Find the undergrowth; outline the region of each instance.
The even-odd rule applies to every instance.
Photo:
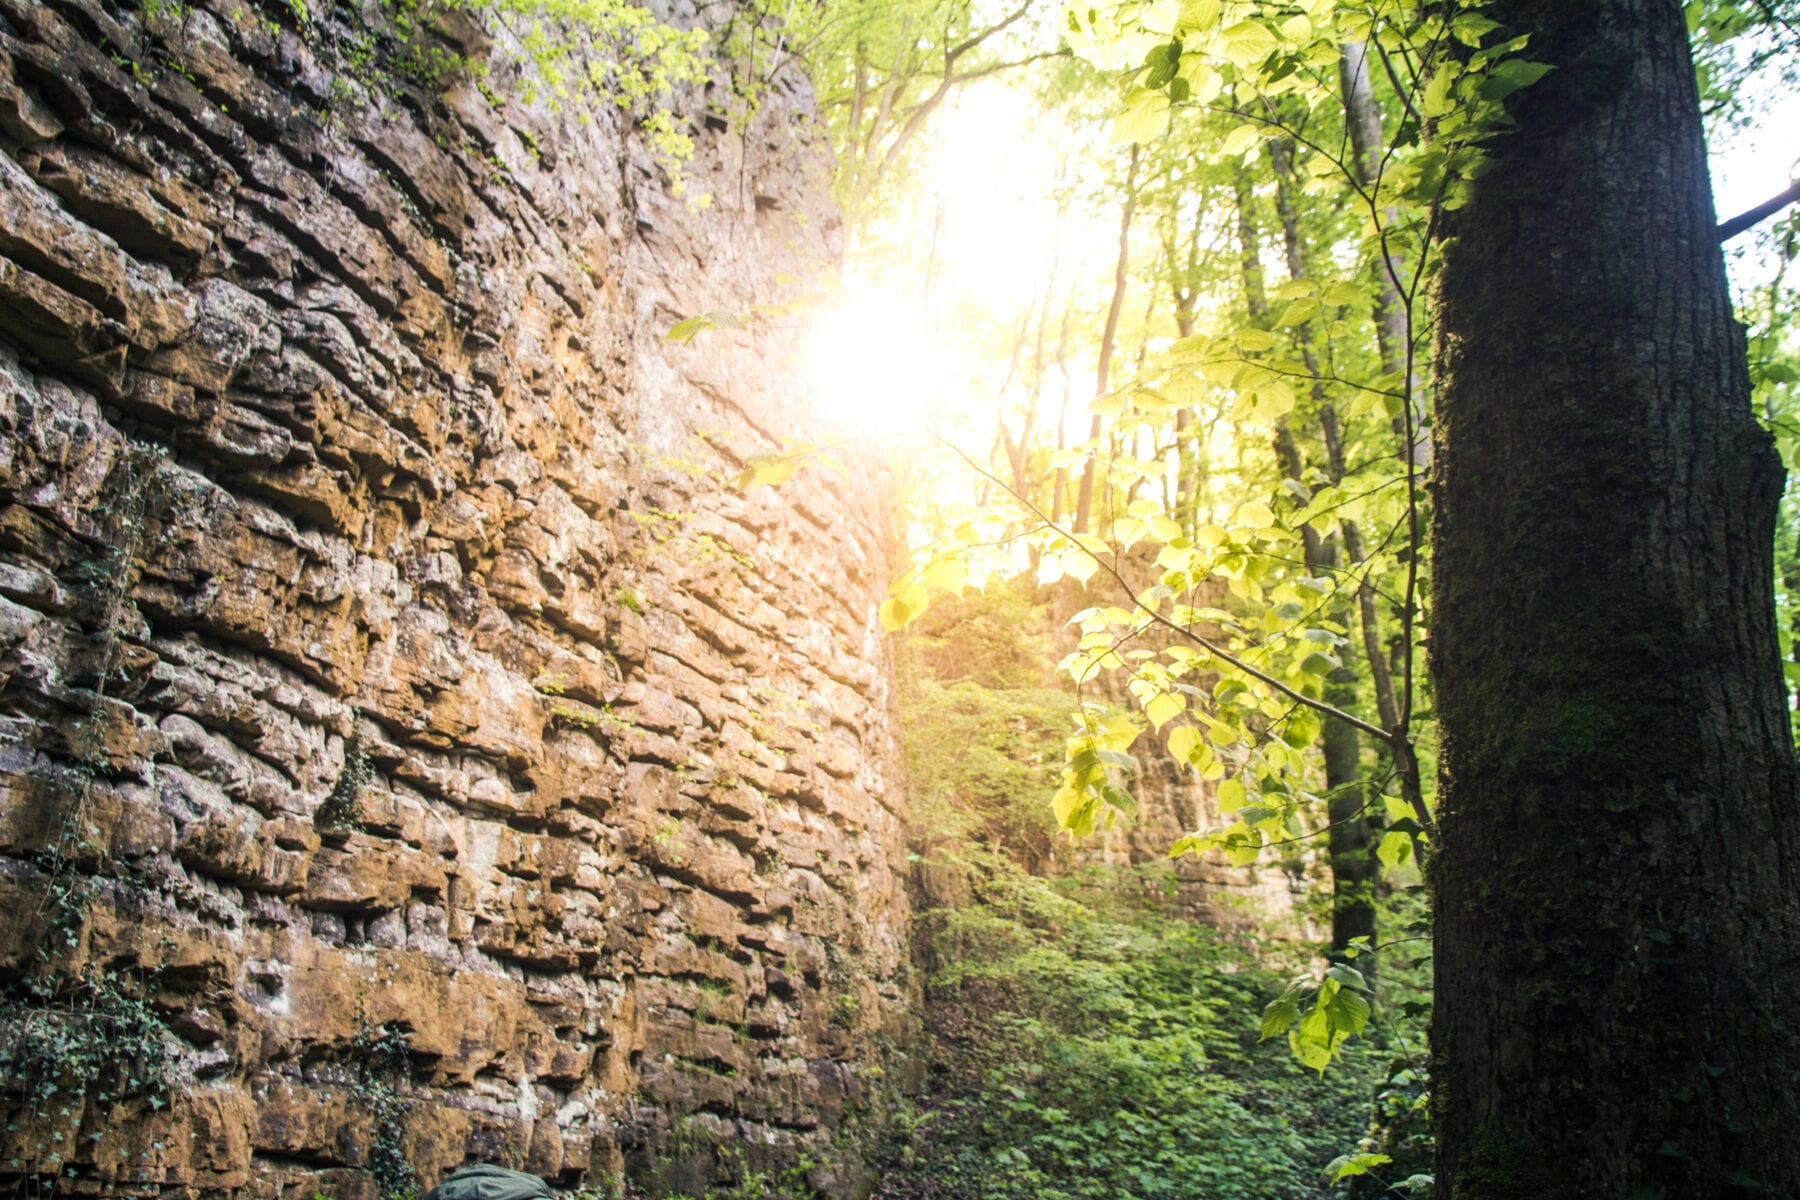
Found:
[[[927,1014],[931,1081],[878,1195],[939,1200],[1285,1200],[1322,1194],[1325,1167],[1363,1136],[1380,1054],[1355,1046],[1322,1077],[1299,1067],[1279,1041],[1259,1045],[1255,1013],[1281,990],[1287,976],[1262,948],[1125,900],[1142,889],[1030,877],[1004,856],[975,851],[955,865],[970,878],[973,903],[924,913],[917,931],[928,959]]]

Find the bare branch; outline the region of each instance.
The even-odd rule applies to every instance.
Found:
[[[1734,217],[1720,223],[1717,228],[1718,241],[1723,244],[1791,205],[1800,202],[1800,180],[1796,180],[1784,191]]]

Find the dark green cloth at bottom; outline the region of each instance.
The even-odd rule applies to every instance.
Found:
[[[478,1164],[458,1169],[424,1195],[423,1200],[555,1200],[557,1194],[541,1179],[535,1176],[489,1164]]]

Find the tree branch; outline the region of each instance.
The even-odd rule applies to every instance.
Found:
[[[1718,241],[1723,244],[1785,208],[1800,201],[1800,180],[1796,180],[1784,191],[1740,214],[1720,223],[1717,228]]]

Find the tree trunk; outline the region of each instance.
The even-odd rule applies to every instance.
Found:
[[[1385,142],[1382,120],[1372,87],[1370,49],[1365,43],[1350,41],[1340,47],[1339,73],[1340,89],[1352,151],[1351,162],[1361,186],[1373,190],[1382,174]],[[1397,281],[1405,278],[1405,268],[1400,256],[1384,246],[1372,268],[1374,291],[1373,317],[1383,369],[1392,376],[1403,372],[1409,355],[1413,322]],[[1413,409],[1410,437],[1412,444],[1408,446],[1408,423],[1402,415],[1393,418],[1392,429],[1416,468],[1428,466],[1429,436],[1424,424],[1424,408],[1415,388],[1406,399]],[[1375,218],[1384,226],[1395,223],[1395,209],[1384,206]]]
[[[1333,878],[1332,923],[1329,957],[1335,961],[1347,961],[1351,941],[1361,937],[1373,944],[1378,930],[1375,902],[1376,860],[1371,851],[1372,828],[1364,810],[1368,807],[1367,788],[1361,776],[1361,743],[1355,727],[1328,716],[1322,723],[1320,740],[1327,795],[1327,853]],[[1298,279],[1311,277],[1296,202],[1297,187],[1290,145],[1283,139],[1270,139],[1266,144],[1276,181],[1276,205],[1290,277]],[[1325,539],[1309,525],[1301,527],[1304,561],[1311,575],[1335,578],[1342,565],[1338,538]],[[1344,665],[1327,681],[1323,698],[1334,707],[1361,716],[1353,646],[1347,645],[1342,655]],[[1311,396],[1321,418],[1336,418],[1319,378],[1319,365],[1310,324],[1303,323],[1293,331],[1312,381]],[[1285,476],[1305,484],[1305,460],[1286,418],[1277,427],[1274,449]],[[1340,598],[1326,612],[1329,619],[1348,628],[1353,621],[1348,602]],[[1371,956],[1360,961],[1364,976],[1373,986],[1377,959]],[[1333,464],[1328,474],[1336,482],[1343,474]]]
[[[1669,0],[1497,0],[1483,12],[1532,38],[1528,55],[1558,68],[1513,100],[1517,129],[1491,141],[1492,162],[1450,224],[1440,284],[1433,650],[1440,728],[1440,847],[1435,857],[1437,999],[1432,1030],[1439,1195],[1462,1200],[1800,1195],[1800,813],[1772,610],[1771,536],[1783,475],[1769,438],[1752,419],[1743,338],[1732,318],[1708,188],[1703,137],[1681,5]]]
[[[1141,148],[1134,143],[1131,150],[1120,221],[1114,287],[1099,348],[1095,394],[1096,402],[1108,391],[1110,367],[1128,281],[1130,228],[1137,200],[1136,176]],[[1091,456],[1088,460],[1080,483],[1074,527],[1076,533],[1088,533],[1097,471],[1096,458]],[[1097,441],[1103,429],[1103,418],[1097,413],[1091,420],[1089,441]]]
[[[1378,925],[1375,905],[1376,861],[1370,850],[1371,830],[1366,815],[1367,789],[1360,772],[1360,740],[1354,727],[1329,716],[1322,723],[1320,740],[1327,796],[1327,855],[1333,879],[1332,918],[1329,958],[1345,962],[1350,941],[1357,938],[1375,939]],[[1326,539],[1310,526],[1302,526],[1303,556],[1309,573],[1329,577],[1340,567],[1337,539]],[[1345,650],[1345,666],[1327,682],[1323,699],[1336,707],[1354,713],[1360,703],[1353,668],[1354,654]],[[1304,480],[1304,461],[1291,429],[1285,420],[1278,425],[1274,443],[1277,458],[1286,477]],[[1365,958],[1358,964],[1373,985],[1375,958]],[[1346,624],[1350,617],[1344,604],[1328,614],[1332,620]]]

